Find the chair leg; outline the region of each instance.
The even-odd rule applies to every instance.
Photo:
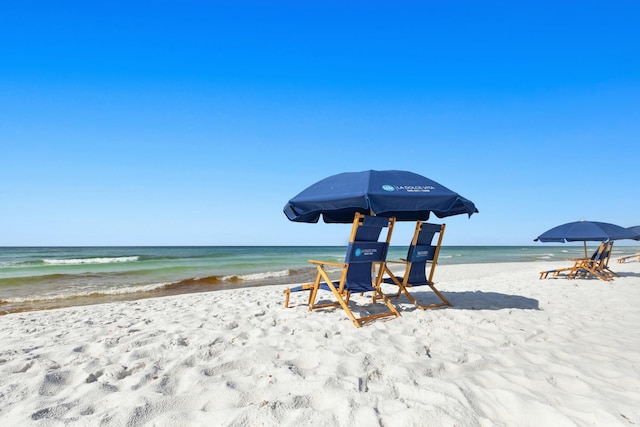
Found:
[[[290,296],[292,292],[290,288],[283,290],[283,292],[285,295],[284,307],[289,308],[289,306]],[[306,284],[300,285],[300,290],[303,291],[312,291],[313,287],[313,283],[308,283],[310,284]]]
[[[356,327],[360,328],[361,326],[359,319],[357,319],[349,307],[348,304],[349,293],[346,294],[346,300],[334,286],[330,282],[329,286],[332,292],[340,305],[346,313],[349,318],[350,318]]]
[[[438,297],[442,300],[445,305],[450,306],[451,306],[451,304],[445,296],[438,290],[437,290],[433,284],[430,284],[429,286]]]
[[[400,313],[397,310],[397,309],[390,301],[382,292],[382,291],[378,289],[375,293],[379,293],[380,297],[385,303],[395,317],[400,317]]]
[[[311,311],[313,310],[318,290],[318,287],[315,283],[314,285],[310,292],[308,304],[308,310]]]
[[[309,311],[319,308],[324,308],[337,306],[339,303],[335,302],[320,305],[316,305],[315,303],[320,286],[320,282],[324,279],[330,288],[333,288],[333,283],[325,272],[318,265],[318,274],[316,280],[313,284],[310,284],[311,290],[308,303]],[[347,292],[346,297],[347,303],[349,298],[349,294]]]

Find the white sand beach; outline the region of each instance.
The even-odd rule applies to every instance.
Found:
[[[0,317],[0,426],[102,425],[109,426],[423,426],[640,426],[640,262],[610,265],[621,276],[609,283],[594,279],[538,279],[541,270],[568,265],[568,261],[437,266],[436,283],[454,307],[421,312],[402,297],[397,303],[403,317],[376,321],[357,330],[340,308],[307,312],[304,294],[292,294],[292,309],[282,307],[284,285],[240,289],[44,311],[11,314]],[[420,302],[435,298],[428,289],[413,291]],[[369,302],[355,296],[354,302]]]

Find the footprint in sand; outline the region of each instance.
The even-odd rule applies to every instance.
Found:
[[[121,380],[130,376],[134,373],[144,368],[145,364],[143,363],[139,363],[130,368],[126,367],[124,367],[117,375],[117,380]]]
[[[61,418],[65,414],[71,409],[71,405],[67,404],[63,404],[55,407],[46,408],[38,411],[32,414],[31,417],[35,421],[48,418]]]
[[[52,396],[56,394],[66,386],[70,377],[70,372],[66,371],[59,371],[55,372],[51,372],[46,374],[44,380],[40,386],[39,391],[40,396]]]
[[[28,371],[33,365],[35,363],[32,361],[28,361],[23,367],[19,369],[14,371],[14,373],[24,373]]]
[[[88,383],[92,383],[96,381],[97,381],[97,379],[101,377],[104,373],[102,370],[100,370],[94,373],[90,373],[88,377],[86,378],[85,382]]]

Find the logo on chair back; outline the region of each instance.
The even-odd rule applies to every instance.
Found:
[[[377,254],[378,250],[377,248],[356,248],[354,252],[355,257],[366,256],[373,256]]]

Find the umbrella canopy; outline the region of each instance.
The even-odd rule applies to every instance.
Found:
[[[321,215],[326,223],[351,223],[356,212],[394,218],[401,221],[427,220],[432,212],[439,218],[461,214],[471,215],[478,212],[474,203],[431,179],[412,172],[394,170],[380,171],[371,170],[359,172],[347,172],[328,177],[310,186],[290,200],[283,209],[285,214],[290,221],[316,223]]]
[[[629,229],[614,224],[601,222],[589,221],[578,221],[560,225],[549,230],[537,237],[534,241],[547,242],[557,242],[562,243],[574,241],[583,241],[585,248],[585,256],[587,255],[586,250],[586,241],[598,241],[602,242],[612,240],[633,239],[639,236]]]

